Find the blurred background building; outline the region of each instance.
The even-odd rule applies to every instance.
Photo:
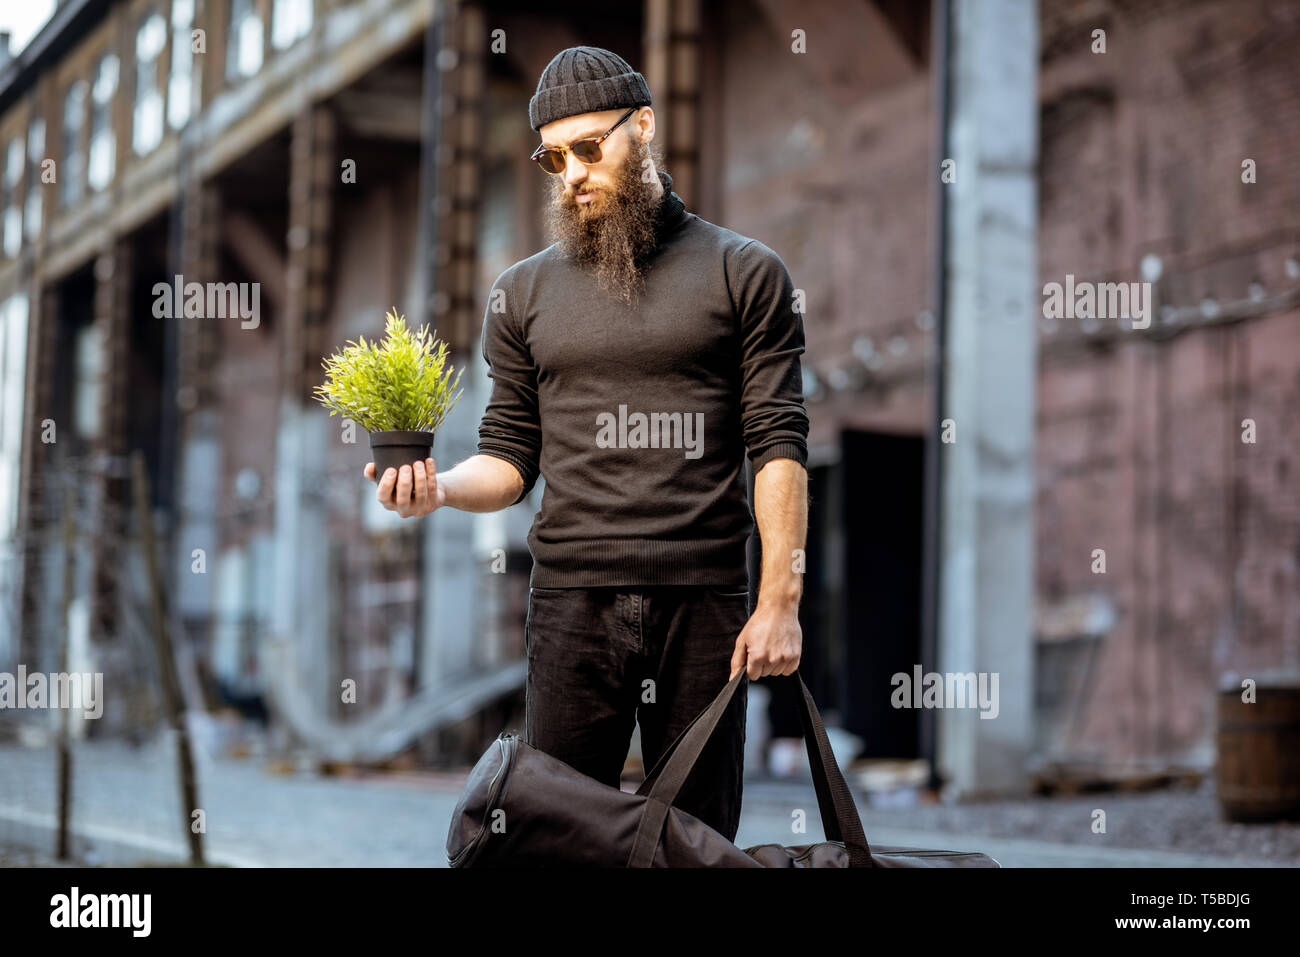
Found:
[[[304,0],[66,0],[26,48],[0,61],[0,670],[55,670],[62,634],[112,689],[96,733],[115,734],[155,714],[146,669],[148,605],[125,456],[145,450],[181,665],[193,708],[239,707],[338,760],[380,760],[415,745],[426,762],[471,761],[507,722],[522,728],[523,622],[530,565],[524,537],[542,492],[502,513],[404,521],[380,509],[361,473],[369,446],[309,398],[323,357],[359,335],[379,336],[389,307],[449,341],[466,391],[433,450],[444,469],[472,453],[489,386],[478,344],[488,288],[500,271],[546,245],[541,212],[551,185],[532,163],[526,105],[549,58],[576,43],[612,48],[648,76],[668,172],[690,211],[771,245],[805,293],[811,496],[802,672],[830,720],[860,739],[859,756],[926,759],[965,793],[1023,789],[1034,770],[1054,765],[1213,762],[1214,689],[1237,677],[1300,664],[1300,502],[1293,470],[1300,437],[1300,7],[1273,0],[1087,0],[926,3],[903,0],[646,0],[642,4]],[[1000,717],[891,707],[891,674],[930,671],[999,673]],[[1151,282],[1154,314],[1148,329],[1102,317],[1045,318],[1043,287],[1075,282]],[[155,318],[155,285],[183,281],[260,284],[260,320]],[[63,622],[61,502],[70,474],[78,497],[75,613]],[[779,695],[773,702],[773,733],[799,734]],[[340,703],[340,682],[356,680],[358,704]]]

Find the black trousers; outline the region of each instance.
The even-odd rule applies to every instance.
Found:
[[[644,766],[648,773],[682,730],[708,706],[727,683],[736,640],[748,618],[748,595],[740,586],[662,585],[530,589],[526,634],[528,666],[526,689],[525,740],[532,746],[613,787],[619,786],[635,722],[640,724]],[[737,832],[741,805],[748,677],[742,679],[728,707],[674,804],[733,840]]]

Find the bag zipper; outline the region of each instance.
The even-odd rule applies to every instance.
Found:
[[[491,811],[505,780],[507,767],[515,752],[516,737],[503,730],[494,743],[500,746],[502,752],[501,763],[490,784],[484,808],[484,819],[479,832],[471,842],[463,849],[451,866],[470,866],[485,842],[490,826]]]

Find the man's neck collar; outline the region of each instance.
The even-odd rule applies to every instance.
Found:
[[[683,222],[687,215],[683,201],[673,190],[673,182],[671,176],[666,172],[659,169],[658,174],[663,189],[656,215],[656,235],[661,241],[673,232]]]

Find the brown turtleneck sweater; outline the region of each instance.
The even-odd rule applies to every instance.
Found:
[[[484,320],[482,349],[494,386],[478,432],[478,452],[510,461],[523,477],[522,501],[542,474],[544,496],[527,539],[534,562],[531,584],[536,587],[675,584],[747,585],[745,544],[754,527],[741,469],[747,453],[755,473],[773,458],[786,457],[806,466],[808,421],[802,398],[803,326],[786,266],[770,247],[687,212],[667,173],[659,172],[665,189],[656,219],[657,243],[647,260],[645,286],[636,304],[627,307],[601,290],[591,269],[574,263],[554,244],[505,270],[493,284]]]

